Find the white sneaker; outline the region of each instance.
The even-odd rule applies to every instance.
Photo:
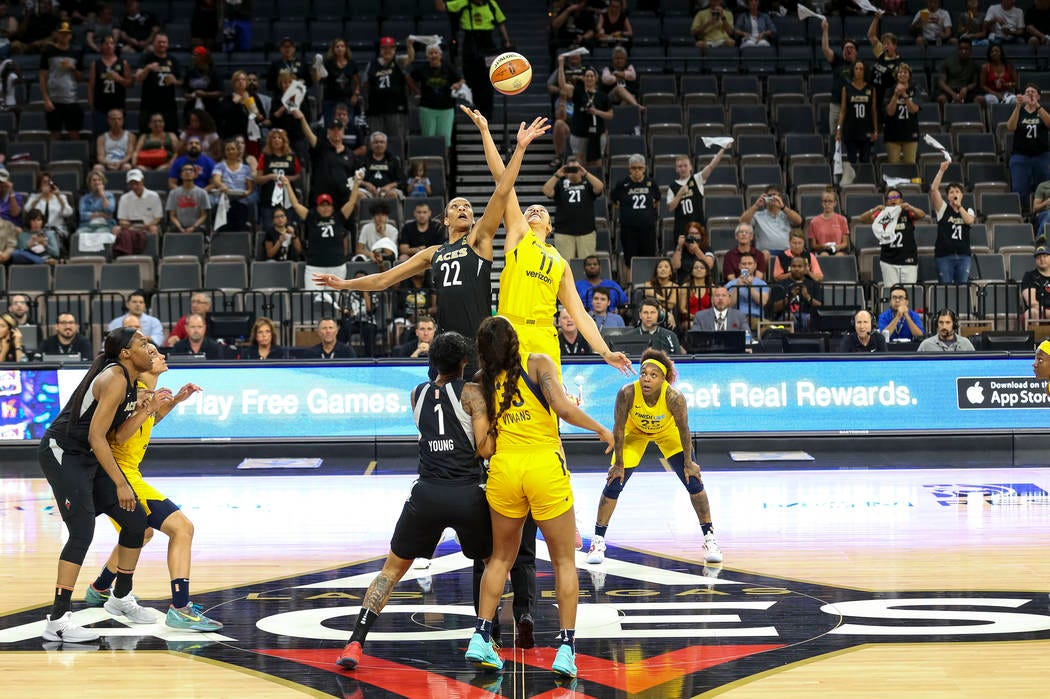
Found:
[[[587,564],[601,564],[604,560],[604,555],[606,547],[603,537],[595,535],[592,539],[588,554],[586,560]]]
[[[93,630],[77,626],[72,620],[72,613],[67,611],[63,616],[56,620],[52,621],[49,614],[46,618],[46,624],[42,636],[45,640],[76,643],[80,643],[98,640],[100,635]]]
[[[413,569],[428,569],[430,566],[431,560],[428,558],[416,558],[412,566]]]
[[[151,609],[140,606],[133,594],[129,592],[127,596],[123,598],[118,598],[114,593],[104,605],[104,609],[111,614],[115,616],[122,616],[126,617],[128,621],[134,624],[152,624],[158,621],[156,616]]]
[[[723,554],[717,542],[714,534],[711,533],[704,536],[704,561],[711,563],[723,562]]]

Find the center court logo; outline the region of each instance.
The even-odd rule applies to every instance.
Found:
[[[956,378],[957,405],[961,409],[1044,408],[1050,407],[1050,394],[1047,390],[1047,385],[1044,380],[1028,377],[973,377],[973,378]]]
[[[693,696],[732,682],[810,658],[868,643],[978,641],[982,642],[1050,639],[1050,611],[1046,594],[1015,592],[868,592],[736,572],[610,547],[601,566],[580,565],[580,602],[577,626],[578,692],[599,699],[644,693],[668,698]],[[78,609],[74,618],[102,633],[101,649],[175,650],[268,674],[286,685],[289,681],[333,696],[370,696],[378,689],[381,696],[490,696],[502,683],[514,682],[517,697],[549,696],[554,684],[549,672],[558,624],[551,571],[542,540],[539,544],[536,649],[513,649],[508,624],[504,624],[505,679],[469,668],[461,657],[475,621],[471,601],[471,565],[452,541],[442,545],[428,571],[410,570],[371,632],[360,667],[348,674],[333,662],[349,634],[363,594],[382,562],[377,560],[271,582],[197,595],[194,600],[227,624],[220,634],[184,634],[176,639],[164,625],[126,627],[100,609]],[[41,651],[42,608],[0,618],[0,651]],[[430,587],[411,576],[432,576]]]

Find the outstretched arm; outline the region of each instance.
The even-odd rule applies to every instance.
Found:
[[[943,175],[950,165],[949,161],[943,160],[938,171],[931,182],[929,194],[932,207],[935,214],[940,210],[943,204],[943,199],[940,190]]]
[[[363,291],[380,291],[390,288],[398,283],[430,268],[432,257],[440,247],[435,245],[421,250],[406,261],[385,271],[351,279],[342,279],[331,274],[315,274],[312,280],[316,283],[330,288]]]
[[[588,314],[576,288],[574,278],[567,264],[559,286],[558,297],[576,324],[580,332],[594,351],[610,365],[620,370],[625,376],[633,373],[630,359],[621,352],[615,352],[611,351],[596,325],[592,317]]]
[[[679,433],[685,464],[688,465],[693,461],[691,432],[688,425],[688,414],[686,402],[683,395],[676,389],[668,387],[666,394],[666,402],[669,411],[674,418]]]
[[[613,448],[613,436],[611,432],[578,407],[574,401],[569,399],[559,379],[556,365],[549,356],[540,354],[531,354],[528,361],[529,376],[538,383],[548,403],[556,414],[567,422],[575,426],[595,432],[608,446],[605,453],[610,453]]]

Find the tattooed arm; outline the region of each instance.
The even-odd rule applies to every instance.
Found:
[[[612,450],[613,440],[612,433],[588,415],[569,399],[559,379],[556,365],[549,356],[541,354],[530,354],[528,362],[528,372],[531,379],[539,385],[548,403],[558,416],[573,425],[597,433],[600,439],[609,445],[606,454]]]
[[[691,432],[688,425],[688,414],[686,402],[681,392],[669,386],[666,393],[666,401],[669,411],[677,426],[682,447],[684,459],[687,465],[693,461]]]
[[[471,415],[477,455],[483,458],[490,458],[495,450],[495,439],[490,433],[490,426],[487,407],[479,386],[475,383],[466,383],[462,393],[461,402],[466,412]]]
[[[624,474],[624,463],[623,452],[626,424],[633,398],[634,384],[632,383],[621,388],[618,392],[614,408],[613,449],[614,459],[608,473],[607,482],[611,483],[615,479],[623,480]]]

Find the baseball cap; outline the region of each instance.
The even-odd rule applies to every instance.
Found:
[[[318,206],[325,203],[329,204],[333,204],[332,198],[328,193],[324,193],[317,196],[316,203]]]
[[[346,127],[343,121],[338,119],[333,119],[328,125],[328,129],[337,128],[342,129]]]
[[[296,44],[295,40],[289,35],[284,35],[281,39],[278,45],[282,46],[287,43]]]
[[[73,33],[69,22],[61,22],[56,30],[57,33]]]
[[[396,46],[396,40],[390,36],[386,36],[381,38],[379,43],[380,47],[391,46]]]
[[[1034,250],[1034,257],[1038,257],[1038,256],[1046,254],[1050,254],[1050,249],[1045,245],[1041,245]]]
[[[126,182],[144,181],[144,176],[141,170],[137,168],[129,170],[126,176]]]
[[[193,55],[198,56],[208,56],[209,52],[207,48],[203,46],[197,46],[192,51]]]
[[[6,182],[10,181],[10,173],[5,169],[0,168],[0,182]]]

